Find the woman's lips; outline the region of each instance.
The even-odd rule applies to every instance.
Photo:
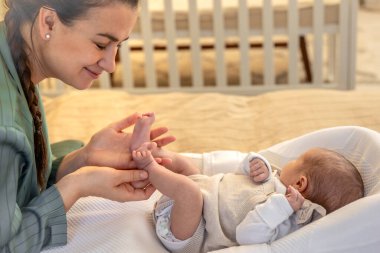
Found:
[[[85,68],[89,74],[93,79],[98,79],[101,73],[102,72],[97,73],[99,72],[95,72],[87,68]]]

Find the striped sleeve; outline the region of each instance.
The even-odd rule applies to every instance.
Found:
[[[0,252],[38,252],[45,248],[65,244],[67,239],[67,231],[66,214],[64,208],[63,201],[56,187],[52,186],[41,193],[38,192],[32,153],[31,148],[24,134],[11,127],[0,127],[0,218]]]

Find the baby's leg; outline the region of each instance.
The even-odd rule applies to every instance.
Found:
[[[165,168],[157,163],[152,156],[150,150],[154,144],[145,144],[140,148],[132,152],[133,158],[137,165],[137,167],[146,170],[149,174],[149,181],[162,193],[174,200],[171,216],[171,231],[176,238],[180,240],[184,240],[189,238],[193,235],[197,228],[201,219],[203,204],[203,199],[198,185],[189,178],[183,175],[175,173]]]
[[[154,122],[155,120],[155,116],[153,112],[149,112],[151,113],[146,113],[142,115],[142,116],[136,123],[132,134],[130,148],[131,152],[136,149],[140,147],[143,143],[151,141],[150,140],[150,132],[151,126]]]
[[[156,147],[151,148],[151,152],[154,157],[167,158],[171,160],[171,163],[165,164],[165,167],[173,172],[187,176],[201,173],[199,168],[195,165],[191,159],[182,155],[178,153],[163,149],[164,148]]]

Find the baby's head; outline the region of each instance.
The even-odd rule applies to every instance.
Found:
[[[329,214],[331,212],[364,196],[364,188],[362,179],[358,171],[352,163],[343,156],[333,151],[321,148],[313,148],[302,154],[299,158],[286,164],[282,170],[280,175],[280,179],[286,186],[291,185],[298,189],[305,198],[324,207]]]

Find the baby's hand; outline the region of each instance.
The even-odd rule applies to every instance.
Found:
[[[249,176],[251,177],[254,182],[258,183],[263,181],[267,179],[269,175],[269,171],[264,161],[259,158],[254,158],[249,162],[250,172]]]
[[[287,189],[286,196],[287,199],[293,210],[295,211],[299,210],[302,206],[304,202],[305,199],[304,198],[298,190],[297,190],[293,187],[289,185]]]

